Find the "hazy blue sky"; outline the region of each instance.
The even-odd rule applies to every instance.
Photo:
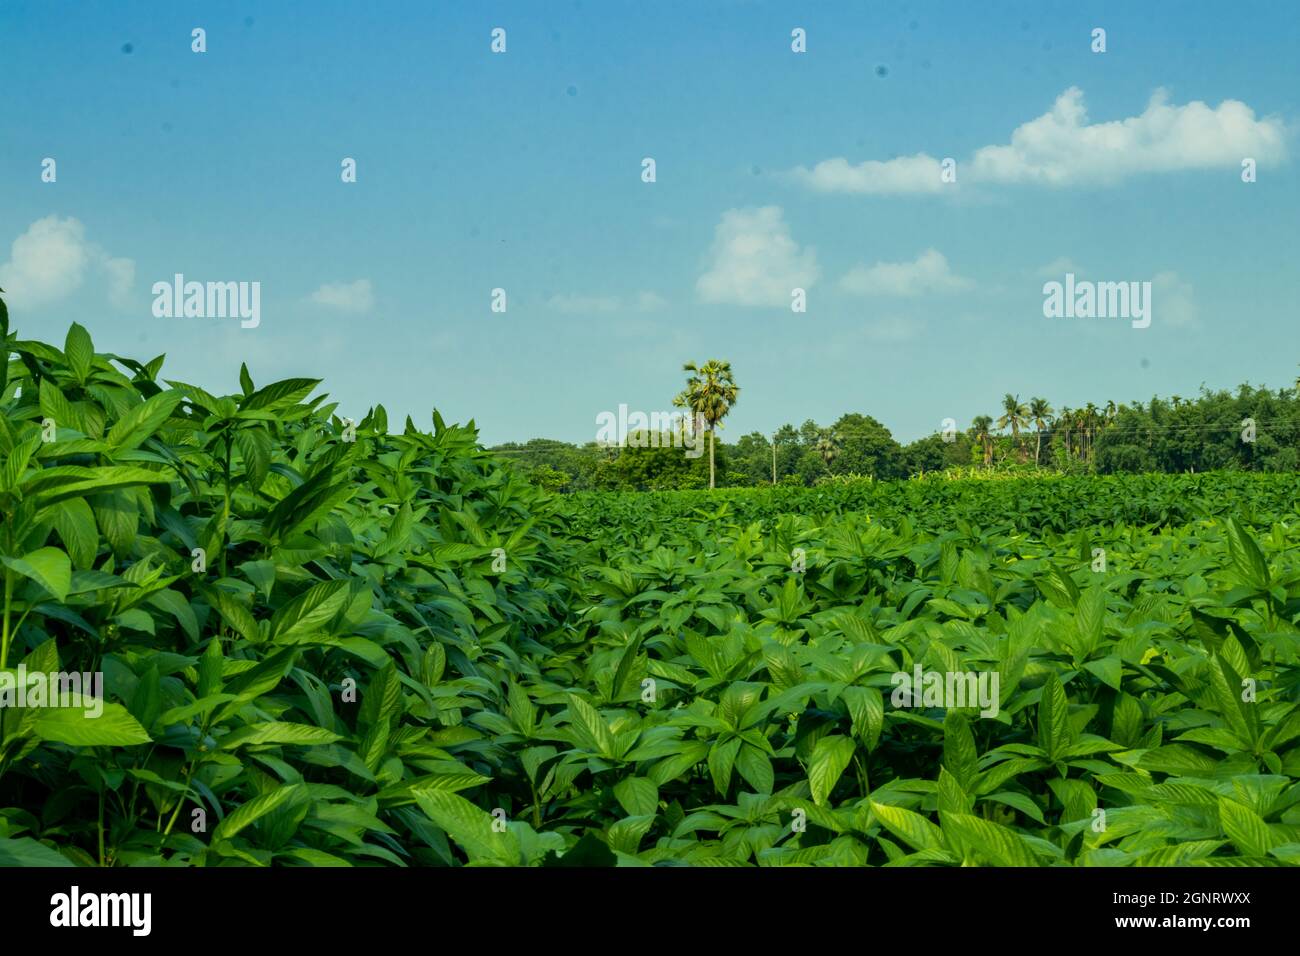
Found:
[[[166,351],[169,376],[232,392],[243,359],[258,382],[293,375],[320,377],[347,414],[378,403],[427,427],[435,404],[449,420],[475,419],[488,443],[539,436],[591,441],[601,410],[668,408],[686,360],[731,359],[742,393],[724,436],[859,411],[878,417],[904,441],[995,408],[1006,390],[1068,406],[1251,383],[1290,385],[1300,361],[1296,265],[1300,3],[1235,3],[491,2],[76,3],[0,0],[0,277],[21,335],[60,341],[73,318],[88,326],[100,349],[143,359]],[[1069,271],[1089,280],[1153,282],[1152,326],[1135,330],[1126,319],[1044,319],[1042,284]],[[191,280],[261,282],[261,326],[250,330],[229,319],[154,317],[150,286],[179,272]],[[956,159],[957,183],[939,182],[938,161]],[[1258,182],[1241,182],[1241,158],[1258,160]],[[793,286],[807,289],[807,313],[790,311]],[[341,182],[342,158],[357,159],[358,182]],[[193,27],[207,30],[207,53],[191,52]],[[489,50],[494,27],[508,31],[505,54]],[[791,52],[793,28],[807,30],[807,53]],[[489,310],[495,287],[508,293],[507,313]],[[57,160],[57,182],[41,182],[43,158]],[[1093,27],[1106,29],[1106,53],[1091,52]],[[642,158],[655,158],[657,182],[642,182]]]

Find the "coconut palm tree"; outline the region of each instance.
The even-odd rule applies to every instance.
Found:
[[[716,429],[737,401],[739,389],[735,383],[730,363],[725,361],[710,360],[701,366],[689,361],[683,367],[683,371],[690,373],[685,389],[672,401],[675,406],[690,409],[697,421],[701,422],[709,429],[709,489],[715,488],[715,449],[714,438]]]
[[[1035,466],[1039,465],[1041,450],[1041,444],[1043,431],[1052,421],[1053,410],[1046,399],[1035,397],[1030,400],[1029,407],[1029,414],[1036,428]]]
[[[984,465],[987,469],[991,465],[992,453],[992,442],[991,429],[993,425],[993,419],[986,415],[981,415],[972,420],[973,438],[983,449],[984,459]]]
[[[1072,443],[1073,410],[1067,406],[1062,408],[1055,418],[1054,431],[1059,430],[1062,436],[1064,447],[1065,457],[1073,458]]]
[[[1093,445],[1096,432],[1101,421],[1100,416],[1100,411],[1094,403],[1089,402],[1084,409],[1084,430],[1087,436],[1088,447],[1087,452],[1087,463],[1092,463],[1094,456]]]
[[[1008,393],[1003,398],[1003,414],[998,421],[998,428],[1003,429],[1010,427],[1012,434],[1013,442],[1020,448],[1019,432],[1022,426],[1028,424],[1030,412],[1029,408],[1019,401],[1018,397]]]
[[[840,452],[840,436],[831,429],[822,429],[814,446],[814,451],[821,457],[829,472],[830,464]]]

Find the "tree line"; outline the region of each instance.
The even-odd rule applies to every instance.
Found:
[[[870,415],[851,411],[825,427],[810,419],[798,427],[785,423],[770,436],[756,431],[727,443],[718,430],[739,399],[739,390],[728,362],[687,363],[687,386],[673,399],[674,406],[688,410],[708,437],[708,454],[692,458],[667,440],[606,447],[544,439],[495,446],[492,450],[518,463],[535,481],[552,490],[660,490],[788,484],[805,485],[862,478],[886,480],[940,473],[1049,473],[1192,472],[1213,470],[1300,471],[1300,378],[1292,388],[1270,389],[1243,384],[1234,391],[1202,389],[1198,395],[1056,408],[1045,398],[1005,394],[997,414],[977,414],[964,429],[953,426],[904,445],[895,440],[887,427]]]

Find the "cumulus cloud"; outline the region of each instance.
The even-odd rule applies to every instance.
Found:
[[[623,312],[650,312],[657,311],[665,307],[667,303],[662,297],[651,291],[641,291],[630,297],[611,295],[558,294],[550,297],[547,302],[547,306],[555,311],[566,314],[609,314]]]
[[[973,285],[970,281],[953,273],[945,257],[934,248],[922,252],[914,261],[897,263],[879,262],[869,267],[860,264],[842,277],[840,284],[841,290],[858,295],[912,297],[928,293],[939,293],[960,291]]]
[[[813,168],[797,167],[788,174],[792,179],[817,192],[860,194],[899,194],[936,192],[945,186],[941,177],[941,161],[922,152],[921,154],[882,161],[870,160],[853,166],[843,157],[818,162]]]
[[[319,305],[347,312],[358,313],[370,312],[374,305],[372,285],[369,279],[359,279],[349,283],[330,283],[320,286],[310,297],[311,301]]]
[[[1256,118],[1254,111],[1242,101],[1228,99],[1213,108],[1200,100],[1174,106],[1164,88],[1155,91],[1142,114],[1108,122],[1089,123],[1082,90],[1073,86],[1059,95],[1049,111],[1013,130],[1009,143],[984,146],[957,167],[959,182],[1065,186],[1079,184],[1113,184],[1135,175],[1215,168],[1237,168],[1246,156],[1264,164],[1285,159],[1287,127],[1279,117]],[[809,169],[800,167],[790,172],[791,178],[816,191],[867,194],[932,193],[942,188],[939,160],[922,153],[912,156],[853,165],[841,157],[824,161]]]
[[[716,228],[707,270],[697,281],[697,293],[704,302],[752,306],[789,306],[794,288],[809,289],[820,276],[813,248],[801,249],[792,238],[780,207],[770,206],[760,208],[734,209],[724,212]]]
[[[104,282],[107,296],[113,305],[122,307],[128,299],[135,277],[135,262],[130,259],[112,256],[98,245],[87,241],[85,227],[78,219],[49,216],[36,221],[12,243],[9,261],[0,264],[0,288],[4,288],[11,306],[26,308],[37,308],[64,299],[82,287],[89,276],[96,276]]]

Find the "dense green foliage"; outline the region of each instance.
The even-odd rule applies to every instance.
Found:
[[[932,434],[904,446],[875,418],[855,413],[846,414],[828,428],[809,420],[797,429],[785,424],[772,437],[751,431],[731,445],[718,440],[718,484],[738,488],[779,484],[810,486],[835,478],[862,476],[890,479],[979,468],[1000,473],[1114,474],[1125,473],[1198,473],[1213,470],[1292,472],[1300,469],[1300,390],[1270,390],[1243,385],[1235,392],[1205,390],[1193,401],[1177,397],[1054,412],[1043,398],[1024,403],[1009,395],[1002,417],[978,416],[967,430]],[[493,449],[517,462],[548,488],[567,491],[608,490],[677,490],[707,487],[707,463],[684,459],[680,449],[627,447],[610,449],[539,439]],[[1243,440],[1248,421],[1254,424],[1248,440]]]
[[[978,471],[955,481],[944,474],[906,481],[877,482],[858,480],[806,488],[795,486],[724,490],[713,493],[678,491],[648,495],[605,493],[575,493],[566,498],[567,528],[573,533],[592,536],[612,527],[623,527],[626,534],[714,517],[742,523],[760,522],[767,528],[784,515],[799,513],[814,516],[824,523],[846,513],[864,511],[878,519],[936,533],[969,521],[988,530],[1051,531],[1061,532],[1104,524],[1181,525],[1202,517],[1235,515],[1261,526],[1295,512],[1300,485],[1295,474],[1224,473],[1188,475],[1045,476],[1027,477],[993,475],[983,480]]]
[[[705,865],[1294,863],[1300,860],[1300,519],[1294,474],[826,484],[813,489],[548,496],[476,446],[473,429],[444,425],[390,434],[381,408],[352,427],[302,379],[256,387],[245,371],[228,397],[161,378],[161,359],[145,364],[96,353],[85,330],[74,325],[62,349],[10,336],[1,312],[0,506],[4,601],[0,669],[103,672],[105,705],[95,718],[76,708],[0,707],[0,863],[232,865],[691,864]],[[998,674],[997,716],[966,707],[898,706],[893,676],[916,668]]]
[[[103,672],[106,707],[96,718],[79,708],[4,707],[0,747],[0,808],[0,863],[48,860],[36,837],[78,862],[451,862],[451,851],[423,805],[487,783],[497,747],[465,722],[466,715],[503,708],[527,667],[521,659],[566,618],[561,559],[533,508],[542,494],[480,451],[472,429],[445,426],[435,413],[435,432],[388,435],[382,409],[349,429],[321,400],[303,401],[318,383],[294,379],[256,389],[243,373],[241,394],[225,397],[159,379],[161,359],[145,364],[95,354],[85,329],[74,325],[63,350],[6,336],[0,443],[0,559],[5,564],[1,665],[36,672]],[[558,834],[528,845],[564,849]],[[503,571],[492,571],[496,548],[509,555]],[[206,828],[195,833],[195,808],[206,812]]]

